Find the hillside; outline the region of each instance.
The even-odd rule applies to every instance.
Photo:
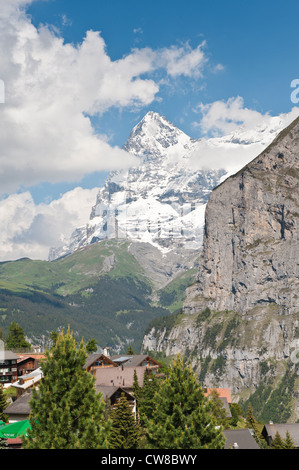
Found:
[[[51,262],[26,259],[0,264],[0,327],[5,333],[13,320],[23,327],[26,335],[35,343],[47,342],[49,334],[53,330],[70,325],[79,340],[83,336],[85,341],[94,337],[101,348],[107,345],[118,350],[130,342],[139,351],[144,331],[148,322],[154,318],[169,314],[168,306],[174,302],[182,306],[186,284],[183,276],[182,282],[183,288],[179,289],[178,298],[173,294],[168,304],[164,297],[161,305],[159,298],[159,294],[151,278],[152,272],[141,265],[130,251],[131,244],[127,241],[110,240],[90,245],[70,255]],[[168,275],[170,290],[172,277]],[[181,285],[178,278],[176,284]]]

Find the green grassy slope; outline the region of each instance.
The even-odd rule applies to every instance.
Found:
[[[26,336],[37,341],[43,335],[48,336],[51,331],[70,325],[80,340],[83,335],[85,342],[94,337],[100,346],[110,345],[111,347],[122,346],[126,349],[128,341],[132,343],[137,352],[141,346],[144,331],[148,323],[155,318],[168,315],[181,301],[188,274],[175,282],[168,293],[164,289],[161,293],[161,303],[152,304],[153,285],[151,281],[135,258],[128,250],[129,242],[111,240],[91,245],[68,256],[51,262],[26,259],[10,262],[0,263],[0,325],[5,335],[11,322],[15,321],[23,327]]]

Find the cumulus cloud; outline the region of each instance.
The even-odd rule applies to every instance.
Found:
[[[194,108],[194,112],[201,114],[201,120],[193,123],[193,127],[199,127],[204,134],[208,134],[216,137],[230,134],[237,130],[241,132],[246,132],[275,125],[275,120],[279,125],[279,119],[289,123],[298,116],[298,108],[295,108],[287,115],[273,117],[268,113],[261,113],[245,106],[243,98],[239,96],[229,98],[227,101],[221,100],[206,104],[200,103]]]
[[[185,75],[197,77],[204,67],[205,56],[201,45],[194,49],[187,44],[154,51],[150,48],[134,49],[127,55],[117,60],[112,60],[107,53],[106,44],[100,33],[95,31],[88,31],[80,44],[66,43],[52,28],[42,25],[36,28],[22,7],[30,1],[14,0],[9,2],[0,0],[0,44],[1,78],[5,85],[5,104],[0,106],[1,127],[0,132],[1,145],[0,162],[0,193],[10,193],[25,185],[29,187],[40,182],[78,181],[85,175],[93,172],[128,167],[137,161],[121,148],[111,146],[104,137],[96,133],[91,123],[90,116],[101,115],[113,107],[124,108],[147,106],[156,99],[159,91],[159,80],[150,78],[150,74],[160,69],[171,77]]]
[[[96,199],[97,189],[88,190],[78,187],[73,190],[66,193],[58,199],[53,201],[49,204],[40,204],[36,205],[29,191],[18,194],[13,194],[0,202],[0,218],[1,222],[0,241],[0,260],[9,260],[18,259],[24,257],[29,257],[33,259],[47,259],[50,247],[59,245],[70,236],[74,228],[83,225],[87,223],[91,208]]]
[[[207,63],[207,58],[204,52],[204,48],[206,45],[205,41],[194,49],[187,43],[186,43],[180,47],[174,46],[160,50],[160,62],[165,64],[166,70],[171,77],[183,76],[190,77],[195,77],[197,78],[202,76],[204,68]]]
[[[299,108],[295,107],[288,113],[283,114],[276,116],[272,116],[268,113],[263,114],[244,106],[244,99],[238,96],[230,98],[226,101],[217,101],[207,104],[200,103],[194,110],[197,113],[201,113],[201,120],[194,122],[194,127],[199,127],[205,137],[200,140],[190,156],[191,165],[197,168],[223,168],[230,174],[235,173],[257,156],[273,141],[277,134],[290,124],[299,114]]]
[[[132,49],[128,54],[114,61],[109,57],[104,39],[99,31],[87,31],[80,44],[66,43],[55,28],[47,25],[34,26],[26,12],[26,6],[36,0],[0,0],[0,53],[2,94],[4,99],[0,102],[0,139],[1,143],[0,160],[0,219],[1,223],[0,248],[0,259],[5,260],[26,256],[47,259],[49,246],[56,246],[71,234],[73,228],[86,223],[97,190],[85,190],[78,188],[47,204],[36,205],[30,193],[21,189],[45,182],[55,183],[80,181],[85,175],[95,172],[124,168],[137,163],[136,159],[120,148],[110,146],[108,137],[92,126],[92,117],[103,114],[113,108],[137,109],[148,105],[158,98],[163,76],[172,79],[180,75],[197,78],[202,74],[206,62],[203,43],[193,50],[188,44],[154,50],[148,47]]]
[[[244,107],[244,100],[241,96],[229,98],[227,101],[217,101],[207,104],[200,103],[195,110],[203,115],[199,125],[204,133],[211,133],[214,135],[224,135],[230,133],[241,126],[248,128],[253,128],[258,123],[268,117],[270,117],[268,113],[263,115],[257,111]]]

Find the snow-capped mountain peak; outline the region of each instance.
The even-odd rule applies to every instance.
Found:
[[[149,111],[144,117],[132,130],[127,141],[123,147],[123,149],[146,160],[154,160],[169,157],[169,159],[174,153],[181,154],[190,148],[193,140],[177,127],[171,123],[163,116],[155,112]]]
[[[240,128],[229,135],[215,138],[194,140],[158,113],[148,112],[140,122],[133,128],[123,149],[139,158],[140,164],[127,170],[112,172],[107,179],[104,187],[100,188],[87,225],[75,229],[69,241],[64,245],[50,251],[49,259],[52,260],[100,240],[117,238],[149,243],[165,253],[180,248],[197,250],[201,247],[204,224],[205,206],[212,190],[231,174],[237,171],[262,152],[288,123],[289,116],[268,119],[253,129]]]

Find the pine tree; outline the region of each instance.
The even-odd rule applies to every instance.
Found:
[[[6,348],[8,349],[29,348],[32,346],[26,341],[23,328],[15,322],[12,322],[9,328],[8,334],[6,338]]]
[[[140,435],[137,423],[134,416],[130,405],[124,393],[122,393],[118,403],[115,407],[112,412],[112,422],[109,440],[109,447],[112,449],[137,449],[139,444]]]
[[[31,410],[30,417],[30,422],[32,429],[29,433],[29,437],[24,440],[24,447],[36,449],[73,449],[78,448],[82,449],[103,448],[107,446],[107,435],[109,424],[104,422],[104,409],[105,405],[101,395],[96,395],[93,376],[84,370],[84,366],[87,355],[83,340],[78,348],[69,328],[66,334],[62,331],[58,336],[55,344],[46,354],[46,360],[42,362],[43,378],[39,385],[39,390],[33,390],[30,405]]]
[[[271,449],[283,449],[284,447],[283,438],[282,440],[281,436],[278,431],[277,431],[272,441],[271,445]]]
[[[249,403],[247,411],[246,419],[246,423],[247,427],[253,430],[253,436],[258,445],[262,448],[263,448],[267,447],[266,443],[261,433],[258,428],[258,424],[254,416],[252,405]]]
[[[93,338],[89,340],[86,346],[86,350],[88,354],[90,354],[97,351],[97,344],[95,339]]]
[[[292,439],[288,430],[286,432],[286,437],[283,442],[284,449],[295,449],[294,441]]]
[[[224,438],[221,427],[217,426],[215,418],[212,413],[212,409],[211,404],[205,396],[196,376],[194,375],[190,366],[184,366],[179,354],[169,371],[167,378],[163,380],[157,392],[153,404],[153,415],[152,419],[146,421],[147,429],[146,433],[149,446],[156,449],[198,449],[205,448],[220,449],[224,447]]]
[[[151,419],[153,416],[153,411],[155,407],[153,405],[155,402],[155,394],[158,390],[159,384],[154,374],[146,372],[144,374],[143,386],[140,388],[139,395],[138,406],[140,422],[143,427],[146,419]]]
[[[135,355],[132,345],[129,345],[127,352],[127,355]]]
[[[141,386],[139,384],[137,373],[135,368],[133,376],[133,393],[136,400],[138,401],[140,397],[141,390]]]

